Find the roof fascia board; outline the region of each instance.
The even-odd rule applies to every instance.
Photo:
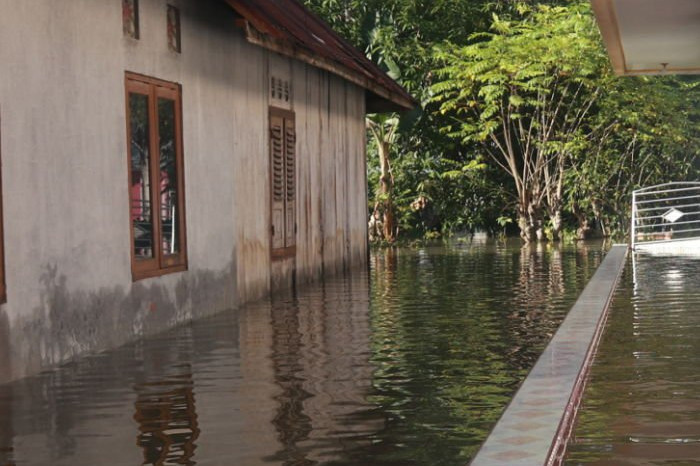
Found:
[[[618,75],[623,75],[628,73],[619,27],[618,20],[614,4],[614,0],[591,0],[593,11],[600,29],[614,72]]]
[[[409,110],[414,108],[415,104],[411,101],[406,99],[402,96],[396,94],[375,83],[368,77],[352,71],[330,60],[325,59],[314,54],[304,49],[292,45],[285,41],[276,39],[260,32],[256,26],[245,21],[245,31],[247,40],[252,44],[257,45],[266,49],[304,62],[316,67],[337,75],[357,85],[366,89],[380,97],[396,104],[396,111]]]

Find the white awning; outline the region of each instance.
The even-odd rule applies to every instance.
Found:
[[[596,18],[615,72],[622,75],[676,73],[685,74],[700,74],[700,0],[591,0]]]

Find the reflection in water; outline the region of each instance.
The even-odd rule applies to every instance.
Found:
[[[304,412],[303,402],[313,395],[305,391],[303,387],[302,346],[297,308],[291,303],[282,303],[277,306],[273,306],[272,314],[273,338],[273,364],[275,371],[275,378],[283,392],[275,398],[278,404],[277,413],[272,422],[278,433],[279,440],[282,445],[282,450],[275,456],[286,464],[302,465],[313,464],[306,460],[298,445],[302,441],[307,439],[312,429],[311,420]]]
[[[366,399],[371,387],[372,367],[370,363],[368,301],[368,278],[364,275],[320,284],[316,290],[303,293],[287,301],[275,301],[272,310],[272,322],[274,337],[272,360],[275,368],[275,379],[283,392],[275,398],[278,402],[277,414],[273,420],[281,447],[272,458],[286,465],[339,464],[348,455],[348,451],[367,442],[362,440],[382,426],[381,419],[365,418],[364,413],[375,407]]]
[[[13,438],[14,436],[12,422],[12,386],[4,384],[6,375],[11,373],[10,367],[9,329],[9,325],[6,314],[0,311],[0,466],[15,466],[11,461],[13,449]],[[3,464],[3,457],[8,458]]]
[[[214,316],[119,349],[86,358],[45,374],[0,387],[0,464],[55,465],[97,464],[336,465],[420,465],[463,464],[471,457],[602,258],[601,247],[537,247],[521,249],[519,243],[462,243],[415,249],[387,249],[372,254],[370,270],[327,281],[291,296],[280,297]]]
[[[0,465],[5,466],[16,466],[11,460],[13,456],[13,438],[14,436],[12,422],[12,387],[9,385],[0,385]],[[3,458],[5,459],[3,463]]]
[[[638,255],[628,268],[614,299],[608,324],[592,369],[574,439],[569,447],[568,464],[604,464],[609,465],[650,464],[678,465],[697,464],[700,457],[700,312],[700,289],[698,285],[700,259],[684,257],[654,257]]]
[[[195,441],[199,435],[191,375],[188,373],[170,380],[142,384],[137,386],[138,398],[135,404],[135,411],[134,418],[139,425],[140,433],[137,440],[137,444],[144,449],[144,465],[195,465],[193,459],[195,447]]]
[[[471,458],[573,302],[601,259],[600,249],[536,247],[521,249],[518,244],[487,243],[427,248],[416,253],[400,250],[398,257],[374,255],[370,312],[372,325],[372,362],[376,367],[369,399],[379,406],[386,419],[383,428],[373,434],[371,446],[355,454],[359,464],[411,465],[463,464]]]

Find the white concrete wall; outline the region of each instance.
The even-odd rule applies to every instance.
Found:
[[[182,54],[169,51],[166,42],[166,0],[140,0],[140,40],[123,38],[120,0],[0,0],[0,120],[7,292],[7,303],[0,307],[0,366],[0,381],[24,376],[82,353],[108,348],[204,314],[223,310],[260,297],[290,282],[294,268],[298,284],[366,262],[366,194],[364,150],[364,91],[335,76],[248,44],[234,25],[234,14],[224,2],[213,0],[167,0],[181,9]],[[182,84],[188,271],[133,282],[131,277],[124,81],[125,70]],[[296,112],[298,165],[298,247],[296,259],[270,262],[267,124],[269,62],[288,62],[295,93],[291,108]]]

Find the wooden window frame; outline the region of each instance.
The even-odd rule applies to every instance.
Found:
[[[270,226],[270,244],[271,256],[273,260],[280,260],[296,256],[297,212],[298,185],[297,172],[296,168],[298,164],[298,152],[296,149],[296,128],[295,113],[289,110],[276,107],[269,107],[268,129],[271,136],[272,130],[272,122],[273,118],[280,118],[284,121],[282,130],[283,136],[283,150],[282,157],[285,162],[282,177],[285,181],[283,190],[285,194],[282,222],[284,226],[283,240],[285,244],[283,247],[274,247],[274,237],[275,233],[273,216],[274,206],[274,160],[272,136],[268,137],[269,149],[269,170],[270,184],[269,188],[270,202],[269,216]],[[289,222],[288,216],[289,214],[287,194],[287,176],[288,178],[286,156],[288,150],[284,147],[286,143],[286,124],[291,121],[294,134],[294,141],[292,142],[295,146],[294,153],[294,181],[293,232],[293,239],[292,244],[288,244],[287,229]]]
[[[6,291],[5,264],[4,248],[3,211],[2,180],[2,165],[1,161],[2,151],[1,124],[1,118],[0,120],[0,304],[5,303],[7,298]]]
[[[127,134],[127,157],[129,214],[130,250],[133,281],[187,270],[187,250],[184,159],[183,152],[181,85],[130,72],[126,72],[125,79],[126,122]],[[153,218],[153,257],[146,259],[137,259],[134,249],[134,229],[132,215],[132,183],[131,122],[129,94],[134,93],[148,96],[149,134],[149,158],[151,182],[151,214]],[[156,190],[160,185],[160,154],[159,150],[157,101],[160,96],[175,101],[175,125],[177,205],[180,213],[176,226],[179,232],[180,250],[177,254],[167,255],[162,254],[160,203],[161,199]]]

